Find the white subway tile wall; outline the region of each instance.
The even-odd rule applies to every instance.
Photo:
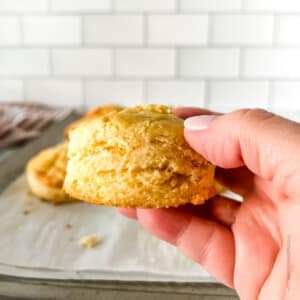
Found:
[[[114,9],[119,12],[139,12],[137,13],[146,12],[156,13],[159,12],[171,12],[175,10],[176,6],[176,1],[178,0],[114,0],[114,5],[115,5]]]
[[[77,13],[88,12],[92,13],[97,12],[105,12],[110,11],[111,7],[111,1],[109,0],[49,0],[50,2],[49,1],[50,10],[54,12],[68,12]]]
[[[226,111],[244,107],[259,107],[282,111],[300,110],[300,0],[0,0],[0,101],[37,101],[48,104],[82,107],[90,107],[107,103],[130,105],[141,103],[163,103],[177,105],[202,106]]]
[[[183,104],[186,106],[204,106],[205,102],[205,85],[204,81],[183,81],[178,80],[174,81],[149,81],[147,85],[147,103],[165,103],[171,105],[175,105]]]
[[[241,8],[241,1],[243,0],[180,0],[180,6],[183,11],[187,11],[192,12],[196,11],[211,12],[218,12],[239,11]]]
[[[53,72],[54,76],[71,76],[79,77],[102,76],[110,76],[112,73],[111,52],[107,49],[99,49],[80,48],[76,49],[56,49],[52,51],[52,57],[53,59],[52,64]]]
[[[267,108],[268,106],[269,86],[268,82],[260,81],[215,81],[210,84],[210,108],[214,109],[218,109],[220,104],[219,99],[222,98],[222,108],[226,108],[226,110],[231,110],[237,108],[242,108],[246,107],[251,108],[259,107],[263,108]]]
[[[48,46],[55,45],[78,45],[80,42],[80,17],[66,16],[31,16],[23,18],[24,45],[44,45]]]
[[[19,18],[15,16],[8,16],[6,17],[4,16],[0,18],[0,46],[15,46],[20,44],[22,39],[21,32],[21,26]]]
[[[281,45],[299,45],[300,47],[300,36],[299,32],[300,24],[300,15],[298,16],[282,16],[278,17],[278,29],[277,38],[275,42]]]
[[[300,103],[299,99],[300,91],[300,81],[282,82],[277,82],[277,81],[273,83],[274,95],[272,99],[271,98],[272,104],[272,105],[275,109],[296,110],[300,110]]]
[[[14,101],[22,101],[24,98],[23,92],[24,90],[24,84],[22,80],[1,80],[0,83],[0,101],[7,101],[8,99]]]
[[[186,49],[186,48],[179,51],[179,75],[183,77],[195,77],[220,78],[238,78],[239,72],[239,49],[229,48],[224,49],[216,48],[194,49]]]
[[[134,49],[120,49],[116,50],[115,57],[115,72],[117,77],[140,78],[151,78],[156,77],[160,78],[171,77],[175,76],[175,50],[171,49],[158,49],[150,48]]]
[[[82,97],[82,85],[80,80],[29,80],[25,82],[25,99],[31,101],[41,101],[45,103],[50,103],[54,105],[74,106],[77,107],[81,105]]]
[[[3,13],[12,13],[10,14],[17,13],[21,13],[19,14],[34,12],[46,12],[48,9],[48,0],[0,0],[0,12]]]
[[[193,45],[203,45],[207,44],[208,30],[208,16],[182,15],[158,15],[154,16],[150,16],[148,19],[149,32],[148,35],[149,45],[180,45],[184,46]]]
[[[251,11],[251,10],[259,12],[259,11],[266,12],[276,12],[281,13],[292,12],[299,12],[300,10],[300,2],[297,0],[244,0],[245,2],[245,9]]]
[[[279,78],[284,79],[286,78],[291,79],[296,78],[300,78],[300,49],[287,49],[279,48],[273,49],[269,48],[265,49],[256,49],[246,49],[244,57],[244,69],[242,73],[245,77],[258,78]]]
[[[49,50],[45,49],[41,49],[15,48],[17,49],[9,48],[0,49],[0,76],[7,77],[17,77],[40,76],[50,76],[50,61]]]
[[[94,107],[102,103],[107,104],[109,103],[123,105],[137,105],[143,103],[144,99],[143,90],[143,81],[136,81],[104,80],[88,80],[85,87],[86,95],[86,107]]]
[[[142,16],[128,15],[130,16],[89,16],[84,18],[84,37],[86,44],[97,45],[138,45],[142,45],[143,41],[143,20]]]
[[[243,15],[235,15],[229,14],[227,15],[217,15],[214,19],[212,27],[212,40],[215,44],[232,45],[271,45],[273,38],[273,28],[274,16]]]

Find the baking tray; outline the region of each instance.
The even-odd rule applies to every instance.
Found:
[[[166,299],[198,299],[213,300],[220,299],[227,300],[238,299],[234,291],[218,283],[190,283],[162,282],[111,280],[60,279],[63,273],[54,270],[49,278],[40,275],[47,270],[42,269],[34,270],[30,268],[18,267],[10,265],[0,264],[0,299],[64,299],[68,298],[76,300],[81,299],[159,299],[163,297]],[[26,144],[22,147],[13,148],[0,152],[0,193],[23,172],[27,161],[35,154],[42,149],[53,145],[59,142],[63,139],[63,129],[70,123],[77,119],[79,115],[73,113],[65,119],[52,125],[38,138]]]

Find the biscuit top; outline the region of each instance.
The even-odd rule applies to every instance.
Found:
[[[123,107],[122,106],[114,105],[105,105],[101,106],[91,109],[87,111],[84,117],[99,116],[101,116],[107,113],[114,111],[119,111],[123,109]]]
[[[171,112],[171,108],[167,106],[159,105],[142,105],[136,106],[131,108],[125,109],[119,113],[114,117],[114,121],[120,122],[121,124],[126,126],[137,125],[138,123],[142,123],[150,125],[151,122],[153,124],[159,122],[164,123],[165,126],[169,123],[170,127],[175,126],[175,127],[182,126],[182,120],[178,118]]]
[[[104,121],[107,121],[115,126],[120,130],[132,130],[137,139],[141,133],[141,138],[147,140],[152,138],[159,139],[164,136],[178,136],[182,130],[183,126],[183,121],[177,117],[171,112],[171,108],[167,106],[159,105],[142,105],[129,108],[119,112],[112,115],[108,115],[106,120],[104,117]]]
[[[189,164],[202,165],[203,161],[202,157],[193,151],[184,139],[183,130],[183,120],[173,114],[170,107],[161,105],[143,105],[129,108],[117,112],[112,112],[104,116],[87,121],[71,132],[71,137],[69,150],[68,154],[69,158],[84,158],[88,157],[92,160],[94,156],[106,163],[99,165],[102,171],[129,169],[134,170],[139,169],[156,168],[160,169],[167,168],[181,168],[178,171],[186,172]],[[174,156],[187,159],[185,163],[172,166]]]
[[[93,118],[102,116],[113,111],[119,111],[123,109],[123,107],[122,106],[112,105],[105,105],[101,106],[88,110],[83,117],[73,122],[66,127],[64,131],[64,135],[66,140],[68,141],[69,139],[70,132],[83,122],[85,121]]]

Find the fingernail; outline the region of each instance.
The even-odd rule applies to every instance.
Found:
[[[200,116],[196,116],[188,118],[184,121],[184,126],[187,130],[196,131],[203,130],[208,129],[213,119],[217,116],[213,115],[202,115]]]

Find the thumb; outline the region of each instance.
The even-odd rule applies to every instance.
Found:
[[[254,173],[268,180],[273,180],[275,176],[289,176],[291,172],[300,166],[300,158],[299,154],[300,144],[300,125],[270,113],[263,110],[256,109],[254,110],[240,110],[224,115],[207,115],[197,116],[186,119],[184,123],[185,129],[185,137],[187,141],[193,148],[207,159],[216,165],[223,168],[233,168],[245,166]]]

